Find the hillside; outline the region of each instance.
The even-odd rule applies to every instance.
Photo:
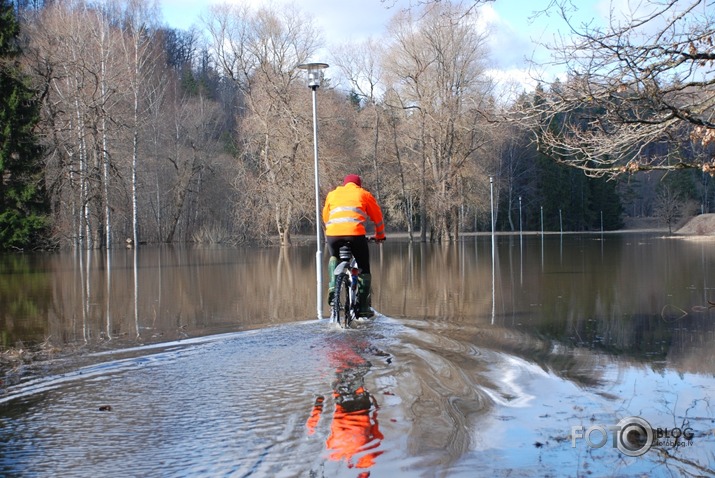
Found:
[[[715,236],[715,214],[703,214],[694,217],[687,221],[682,227],[675,231],[675,234],[683,235],[706,236]]]

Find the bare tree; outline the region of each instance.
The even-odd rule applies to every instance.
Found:
[[[391,184],[392,190],[400,192],[389,196],[383,207],[390,211],[396,212],[393,219],[396,225],[403,225],[407,230],[410,241],[414,241],[414,222],[419,195],[419,187],[425,182],[420,180],[416,169],[412,166],[420,164],[414,149],[409,141],[409,135],[404,133],[404,130],[409,128],[409,123],[400,110],[396,108],[386,108],[387,118],[386,124],[388,149],[386,147],[386,157],[394,158],[394,165],[391,169],[392,174],[387,176],[396,179]],[[388,91],[385,96],[385,104],[399,104],[399,98],[393,98],[392,91]]]
[[[370,116],[370,125],[365,128],[372,132],[371,154],[374,177],[374,194],[379,203],[382,200],[379,150],[380,146],[380,133],[383,128],[381,122],[383,114],[383,106],[379,105],[380,93],[380,88],[384,87],[382,79],[382,67],[380,60],[383,55],[381,42],[371,39],[357,45],[344,45],[336,50],[333,62],[340,70],[349,83],[352,96],[357,101],[363,117]]]
[[[73,238],[76,245],[90,247],[100,242],[98,235],[103,215],[99,202],[104,195],[101,188],[101,158],[104,150],[102,146],[100,111],[108,111],[102,107],[101,83],[102,79],[98,51],[102,38],[93,34],[101,31],[100,18],[86,10],[75,11],[71,5],[56,4],[36,13],[26,27],[31,39],[29,61],[43,90],[43,120],[41,124],[48,148],[47,175],[50,190],[53,194],[53,204],[61,226],[72,225],[71,229],[64,228],[61,232]]]
[[[521,198],[521,194],[525,192],[523,186],[529,183],[529,179],[535,176],[535,168],[534,159],[532,155],[533,149],[529,147],[529,137],[517,126],[502,125],[492,133],[493,141],[493,147],[500,160],[496,162],[499,164],[498,182],[499,186],[498,191],[506,195],[507,221],[512,232],[517,229],[518,220],[514,220],[514,212]]]
[[[126,4],[124,10],[122,45],[131,97],[131,123],[129,127],[132,139],[131,170],[132,232],[132,240],[135,247],[139,245],[138,230],[138,186],[137,175],[139,156],[139,146],[142,122],[146,120],[148,100],[152,88],[158,87],[157,83],[151,81],[155,69],[159,60],[163,58],[155,40],[156,29],[151,28],[151,23],[158,8],[156,1],[148,2],[141,0],[123,0]]]
[[[667,225],[671,235],[673,226],[683,216],[685,207],[685,201],[681,194],[673,188],[667,185],[663,185],[659,190],[656,197],[654,214]]]
[[[493,2],[496,0],[463,0],[459,2],[454,2],[459,4],[460,8],[464,8],[466,12],[470,12],[480,5]],[[414,9],[419,10],[426,6],[443,2],[445,0],[410,0],[405,10],[409,10]],[[385,8],[395,8],[398,3],[398,0],[381,0],[379,1],[387,7]]]
[[[297,9],[289,8],[279,11],[264,7],[254,12],[246,8],[225,5],[212,8],[207,24],[216,61],[224,75],[231,79],[242,93],[246,108],[240,122],[241,133],[249,160],[256,158],[256,186],[272,207],[275,226],[283,244],[290,244],[290,232],[297,222],[312,210],[311,196],[305,186],[311,183],[312,162],[308,162],[311,145],[309,103],[296,93],[307,88],[296,66],[307,61],[316,50],[319,44],[312,26]]]
[[[171,185],[172,197],[165,242],[174,242],[180,219],[184,214],[188,196],[191,190],[200,191],[200,179],[203,172],[211,167],[211,163],[219,158],[221,148],[218,139],[224,123],[221,110],[217,104],[201,95],[194,97],[187,95],[178,94],[174,96],[172,121],[173,137],[172,146],[167,153],[166,158],[173,166],[174,173]]]
[[[397,15],[390,27],[389,53],[385,66],[398,103],[389,105],[400,109],[413,126],[410,143],[420,157],[418,169],[421,173],[421,240],[426,240],[428,223],[438,238],[457,239],[460,193],[459,186],[473,164],[468,161],[485,142],[479,124],[490,84],[485,74],[486,44],[487,34],[475,27],[476,10],[471,12],[449,4],[429,5],[417,18],[410,12],[403,12]]]
[[[715,170],[715,159],[708,147],[715,141],[715,76],[712,69],[715,64],[715,11],[710,0],[645,0],[633,11],[625,13],[616,10],[613,3],[609,24],[605,27],[571,24],[569,10],[571,3],[565,0],[553,2],[573,34],[556,45],[551,45],[556,64],[566,68],[568,79],[554,86],[544,100],[525,112],[535,133],[541,150],[555,160],[582,169],[590,176],[612,176],[640,171],[697,168],[712,175]],[[684,149],[693,150],[688,156],[681,153]]]
[[[222,93],[229,97],[231,89],[211,80],[217,76],[194,56],[194,38],[187,38],[181,53],[172,58],[172,65],[166,64],[163,51],[167,41],[155,28],[156,4],[132,0],[111,0],[102,3],[100,8],[83,0],[53,2],[36,11],[27,12],[25,25],[29,43],[25,60],[42,95],[42,119],[40,126],[46,149],[46,179],[52,198],[54,225],[61,242],[79,247],[109,247],[119,238],[132,237],[137,244],[139,233],[155,241],[193,238],[208,222],[223,232],[232,230],[233,222],[219,218],[211,211],[223,211],[222,206],[233,201],[230,193],[216,194],[212,192],[229,190],[226,179],[236,171],[226,152],[231,141],[226,134],[230,122],[218,98]],[[192,65],[200,65],[201,82],[195,80]]]
[[[125,186],[121,175],[123,126],[128,124],[126,67],[119,47],[121,38],[117,25],[120,21],[116,3],[108,3],[98,10],[79,0],[75,2],[57,2],[33,13],[27,23],[31,41],[28,59],[43,90],[43,127],[48,152],[46,177],[53,196],[57,230],[82,247],[111,246],[114,226],[113,211],[122,211]]]

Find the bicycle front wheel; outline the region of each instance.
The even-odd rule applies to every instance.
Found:
[[[336,278],[335,293],[333,303],[333,316],[341,327],[348,328],[352,319],[351,313],[350,292],[350,280],[349,276],[345,274],[341,274]]]

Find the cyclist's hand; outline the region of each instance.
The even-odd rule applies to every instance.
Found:
[[[386,240],[386,236],[382,235],[384,236],[380,237],[374,236],[373,239],[375,242],[380,243],[385,241]]]

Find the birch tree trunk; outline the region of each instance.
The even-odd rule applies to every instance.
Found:
[[[107,129],[107,113],[106,109],[108,92],[107,91],[107,57],[109,54],[107,42],[107,21],[105,15],[98,12],[97,17],[100,33],[99,41],[100,71],[99,79],[101,96],[100,122],[102,171],[102,184],[104,211],[105,241],[105,246],[108,250],[111,246],[111,228],[110,205],[109,193],[110,171],[110,160],[108,152]]]

